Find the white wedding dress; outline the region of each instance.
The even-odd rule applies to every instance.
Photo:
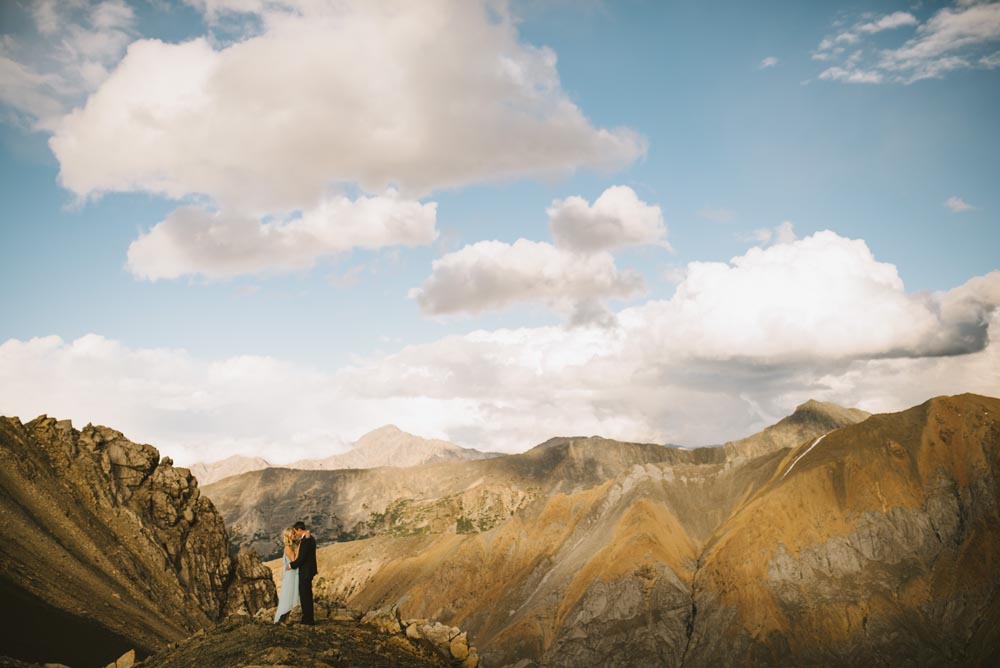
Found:
[[[287,555],[283,555],[283,575],[277,610],[275,614],[274,622],[278,623],[279,619],[286,613],[299,604],[299,591],[298,587],[299,579],[299,571],[295,569],[288,570],[289,562]]]

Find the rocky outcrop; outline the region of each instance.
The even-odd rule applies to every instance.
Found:
[[[175,467],[152,446],[133,443],[113,429],[88,425],[79,432],[69,423],[44,416],[23,425],[17,418],[0,418],[0,513],[2,524],[0,587],[20,613],[6,630],[0,654],[74,664],[100,665],[134,647],[142,655],[218,621],[225,613],[242,608],[250,612],[276,599],[274,587],[257,555],[248,553],[231,560],[224,522],[188,470]]]
[[[475,647],[470,645],[467,633],[458,628],[445,625],[436,621],[425,619],[403,619],[396,605],[386,607],[368,612],[361,617],[360,623],[370,625],[383,633],[391,635],[402,634],[416,644],[425,648],[445,660],[447,664],[461,668],[477,668],[479,664],[478,652]]]
[[[223,610],[223,616],[236,615],[252,615],[260,610],[276,604],[276,589],[271,570],[263,564],[258,553],[253,550],[245,548],[238,551],[235,560],[235,565],[227,590],[227,598]]]
[[[262,614],[254,618],[238,616],[232,617],[215,627],[156,653],[141,664],[142,668],[202,668],[218,666],[253,666],[259,668],[285,668],[289,666],[328,668],[347,666],[354,668],[453,668],[454,664],[432,651],[407,639],[402,633],[389,633],[358,621],[353,613],[346,612],[325,620],[317,620],[316,626],[274,624]]]

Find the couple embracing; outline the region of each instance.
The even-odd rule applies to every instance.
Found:
[[[283,575],[278,607],[274,619],[275,623],[289,623],[290,612],[295,605],[301,602],[302,612],[302,623],[306,625],[314,625],[312,581],[317,573],[316,542],[303,522],[299,521],[283,532],[284,551],[283,560]]]

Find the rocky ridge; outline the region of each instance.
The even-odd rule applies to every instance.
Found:
[[[394,666],[400,668],[478,668],[479,662],[477,649],[469,644],[467,635],[459,629],[428,620],[403,620],[395,606],[362,613],[321,595],[316,598],[316,627],[307,627],[300,624],[301,616],[298,607],[292,612],[290,625],[272,623],[276,608],[262,609],[252,617],[231,617],[221,624],[170,646],[137,664],[135,668],[201,668],[205,666],[253,666],[262,668],[294,665],[321,668],[344,666],[355,668]]]
[[[773,425],[751,436],[724,444],[723,449],[732,457],[743,457],[752,458],[778,450],[793,447],[820,433],[825,433],[849,424],[860,422],[870,417],[870,413],[854,408],[845,408],[833,403],[810,400],[798,406],[794,412]]]
[[[1,653],[19,658],[97,666],[133,647],[143,656],[232,614],[249,614],[277,600],[273,580],[255,552],[247,550],[231,555],[223,519],[187,469],[175,467],[152,446],[134,443],[112,428],[88,425],[78,432],[69,422],[42,416],[23,425],[18,418],[0,417],[0,515],[3,535],[0,541],[0,586],[8,607]]]

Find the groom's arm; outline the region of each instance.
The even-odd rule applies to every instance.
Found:
[[[290,563],[290,568],[297,569],[302,564],[309,554],[315,555],[316,546],[313,540],[306,541],[302,541],[300,545],[299,557]]]

